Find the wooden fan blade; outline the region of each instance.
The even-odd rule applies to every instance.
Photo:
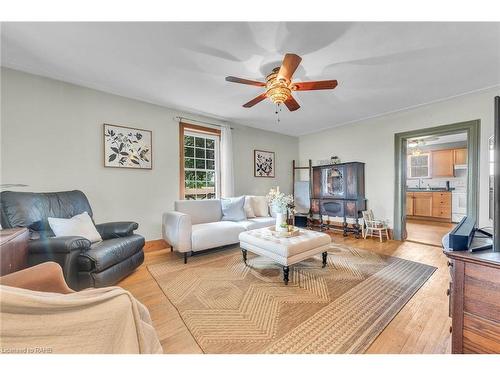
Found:
[[[252,107],[256,104],[260,102],[266,98],[266,94],[265,92],[251,100],[243,105],[243,107],[248,108]]]
[[[294,83],[292,89],[296,91],[315,90],[335,89],[338,84],[337,80],[323,80],[325,81],[320,81],[300,82]]]
[[[224,79],[229,82],[244,84],[263,87],[267,85],[265,83],[251,80],[244,79],[232,76],[229,76]]]
[[[282,64],[278,73],[278,79],[285,79],[291,81],[291,77],[298,67],[302,59],[301,57],[295,54],[286,54],[282,62]]]
[[[284,103],[290,111],[294,111],[300,108],[300,106],[296,100],[291,96],[289,96],[287,100]]]

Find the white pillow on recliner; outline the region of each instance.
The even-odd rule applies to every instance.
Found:
[[[102,241],[102,239],[90,217],[86,211],[81,214],[76,215],[69,219],[48,217],[48,221],[49,225],[56,237],[67,236],[78,236],[86,238],[92,243]]]

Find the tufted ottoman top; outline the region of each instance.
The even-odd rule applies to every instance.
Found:
[[[317,248],[331,244],[331,239],[329,235],[324,233],[303,229],[300,229],[300,234],[296,236],[287,238],[279,238],[274,236],[268,228],[261,228],[240,233],[239,238],[240,242],[249,244],[276,254],[286,258]]]

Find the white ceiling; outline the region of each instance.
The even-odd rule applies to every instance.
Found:
[[[166,22],[132,23],[2,23],[1,64],[5,66],[125,96],[255,127],[293,135],[299,135],[493,86],[500,85],[500,23],[258,23],[170,23]],[[337,79],[340,85],[332,91],[298,92],[294,94],[302,107],[292,114],[283,108],[280,125],[276,124],[275,107],[267,100],[248,110],[241,105],[259,94],[262,88],[225,82],[225,76],[232,75],[260,81],[273,67],[278,66],[285,52],[302,55],[302,63],[295,75],[296,81],[309,80]]]

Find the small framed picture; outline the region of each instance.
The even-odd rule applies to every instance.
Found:
[[[104,138],[104,167],[122,168],[143,169],[152,169],[152,131],[141,129],[115,125],[107,124],[103,124]]]
[[[262,177],[275,178],[275,153],[270,151],[254,150],[254,177]]]

